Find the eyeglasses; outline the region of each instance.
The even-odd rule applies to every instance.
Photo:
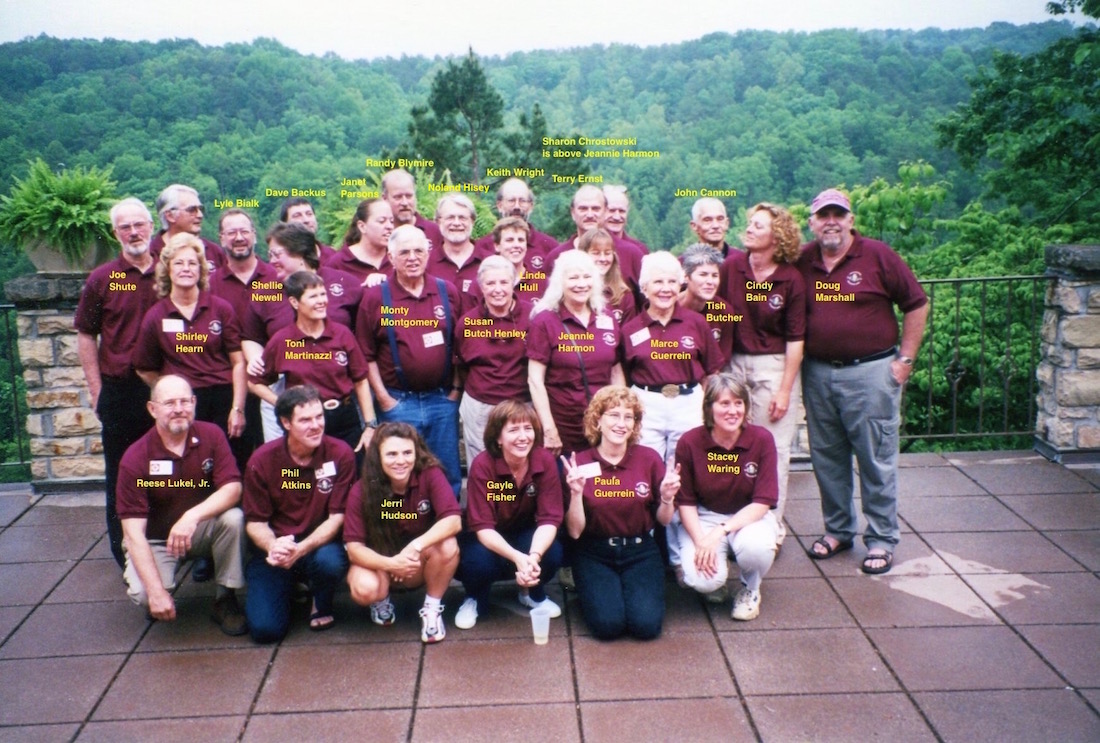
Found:
[[[621,413],[608,411],[603,414],[603,417],[614,423],[635,423],[635,416],[631,413]]]
[[[395,257],[400,258],[408,258],[412,256],[423,257],[428,254],[428,249],[424,248],[407,248],[395,251]]]
[[[183,211],[191,215],[199,214],[203,212],[203,207],[200,205],[191,205],[193,206],[181,207],[174,207],[169,211]]]

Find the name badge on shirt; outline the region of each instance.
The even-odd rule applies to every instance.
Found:
[[[173,468],[173,464],[172,460],[150,460],[149,465],[149,476],[168,476],[172,475]]]
[[[438,330],[423,334],[423,340],[425,348],[430,348],[444,344],[443,332]]]
[[[462,293],[467,293],[470,291],[470,287],[472,282],[469,278],[463,281]]]
[[[596,316],[595,324],[598,329],[614,329],[614,323],[613,318],[607,315],[601,315]]]
[[[162,321],[162,332],[169,333],[185,332],[185,324],[183,320],[178,318],[164,318]]]
[[[315,475],[317,479],[328,477],[332,477],[336,475],[336,467],[334,461],[327,461],[319,468],[315,470]]]
[[[575,471],[582,475],[585,479],[589,479],[600,476],[602,472],[601,467],[599,462],[594,461],[577,467]]]
[[[636,346],[650,339],[651,335],[648,327],[645,327],[629,335],[632,346]]]

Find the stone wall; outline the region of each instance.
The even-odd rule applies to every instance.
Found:
[[[5,287],[6,296],[17,306],[18,350],[26,382],[28,412],[26,429],[29,437],[32,483],[37,492],[102,488],[104,473],[99,421],[90,405],[90,398],[77,353],[77,337],[71,321],[84,277],[54,278],[31,276],[10,281]]]
[[[1037,428],[1042,438],[1037,444],[1041,452],[1055,459],[1100,453],[1100,246],[1049,246],[1046,251],[1047,272],[1056,278],[1047,291],[1041,337],[1041,361],[1036,371],[1040,386]]]

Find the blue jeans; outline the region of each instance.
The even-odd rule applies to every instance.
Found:
[[[514,578],[516,570],[514,563],[483,546],[474,532],[464,531],[458,537],[460,560],[456,576],[463,584],[467,596],[477,600],[479,616],[488,613],[491,587],[494,581]],[[529,588],[529,596],[538,603],[546,598],[545,586],[556,574],[561,565],[562,557],[562,545],[555,539],[540,560],[541,573],[539,585]],[[500,533],[511,547],[528,554],[536,526],[522,531]]]
[[[892,357],[853,366],[837,368],[808,358],[803,365],[803,393],[814,474],[819,487],[826,533],[841,541],[851,541],[857,534],[858,520],[855,508],[852,457],[859,463],[861,508],[868,522],[864,542],[868,549],[878,548],[893,551],[900,537],[897,509],[897,476],[898,470],[901,386],[893,379],[890,369]]]
[[[388,393],[399,402],[391,411],[379,412],[379,421],[384,422],[403,422],[414,426],[423,438],[428,448],[440,461],[457,500],[461,487],[461,469],[458,446],[459,440],[458,403],[447,398],[446,393],[442,388],[424,392],[409,392],[387,387]]]
[[[277,642],[285,637],[289,629],[291,591],[296,582],[305,581],[309,586],[318,614],[331,614],[334,592],[345,579],[349,563],[343,544],[337,541],[328,543],[301,558],[289,569],[273,566],[267,563],[265,555],[254,550],[245,568],[245,575],[248,587],[245,611],[252,639],[259,643]]]
[[[599,639],[613,639],[625,633],[640,639],[654,639],[660,634],[665,610],[664,583],[664,566],[654,539],[647,534],[639,542],[612,547],[607,539],[583,538],[578,541],[574,560],[573,573],[584,619],[591,632]]]

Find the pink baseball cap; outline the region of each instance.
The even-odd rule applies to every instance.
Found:
[[[816,196],[811,205],[811,213],[815,214],[822,209],[829,206],[835,206],[840,207],[851,213],[851,206],[848,197],[840,191],[835,189],[829,189],[822,192]]]

